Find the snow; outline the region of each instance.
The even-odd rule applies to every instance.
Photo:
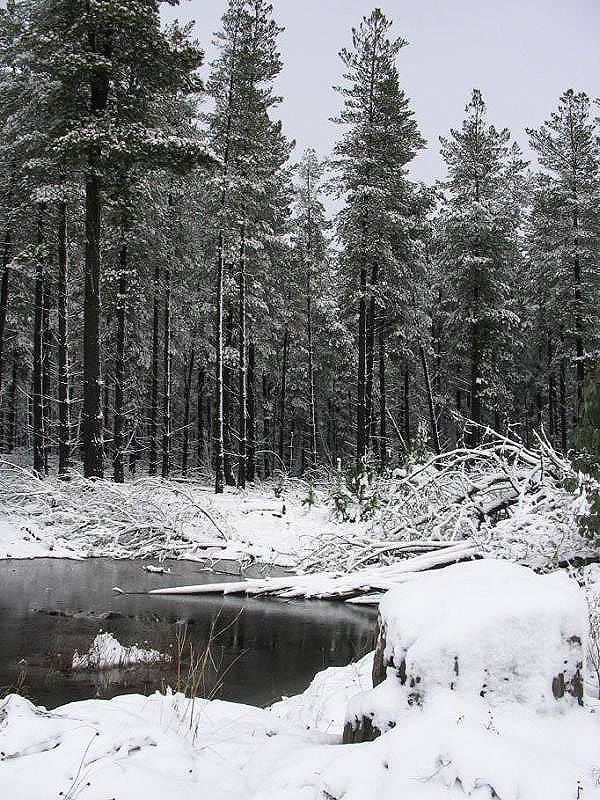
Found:
[[[418,575],[386,594],[380,606],[386,637],[385,654],[396,668],[405,659],[407,675],[422,675],[423,703],[408,703],[409,681],[402,685],[395,668],[388,669],[385,681],[370,690],[373,653],[350,666],[323,670],[300,696],[285,698],[266,709],[214,700],[188,699],[179,694],[133,695],[72,703],[49,712],[13,694],[0,703],[0,797],[15,800],[109,800],[196,800],[397,800],[404,797],[414,800],[600,800],[600,703],[558,702],[548,694],[547,678],[557,669],[571,669],[559,661],[574,634],[585,638],[586,608],[583,593],[574,581],[561,574],[539,576],[520,566],[483,560]],[[341,745],[344,720],[360,713],[374,713],[383,733],[374,742]],[[447,668],[457,654],[459,666],[450,689]],[[488,693],[480,694],[482,669],[487,669]],[[395,723],[389,730],[382,722],[387,718]]]
[[[576,688],[569,681],[581,675],[588,635],[588,611],[584,595],[576,583],[562,572],[539,576],[528,568],[498,560],[486,560],[455,565],[423,575],[388,592],[380,604],[380,616],[385,638],[384,663],[405,669],[407,685],[413,682],[413,694],[420,699],[434,689],[450,687],[470,697],[477,697],[482,691],[491,704],[508,701],[531,704],[537,708],[554,709],[557,703],[552,690],[553,679],[563,673],[567,687],[566,697],[575,702],[569,691]]]
[[[144,649],[137,645],[129,646],[124,646],[109,632],[100,632],[94,639],[87,653],[81,655],[76,651],[73,656],[72,665],[72,670],[102,670],[141,664],[152,664],[171,660],[171,655],[161,653],[154,649]]]
[[[219,701],[186,700],[182,695],[124,696],[109,701],[91,700],[69,704],[49,713],[12,694],[0,707],[0,796],[18,800],[55,800],[59,796],[87,800],[183,800],[202,797],[206,800],[354,800],[396,800],[402,796],[416,800],[488,799],[491,786],[501,800],[576,800],[579,785],[582,799],[600,799],[600,721],[597,713],[573,707],[560,716],[537,714],[530,706],[506,705],[492,709],[483,698],[464,707],[459,694],[447,690],[435,693],[425,709],[405,709],[396,728],[374,742],[357,745],[340,745],[338,737],[307,729],[314,716],[314,698],[291,698],[270,710]],[[336,678],[337,684],[352,683],[355,665]],[[306,711],[292,724],[289,719],[302,704]],[[340,709],[345,700],[344,691],[339,696]]]

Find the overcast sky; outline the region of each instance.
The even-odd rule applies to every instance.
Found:
[[[600,96],[600,0],[391,0],[379,5],[395,23],[394,32],[408,40],[409,46],[401,51],[398,62],[401,84],[409,96],[422,132],[428,141],[427,151],[417,157],[412,172],[414,177],[428,182],[443,175],[439,154],[438,137],[460,124],[472,87],[483,90],[491,121],[499,127],[508,126],[529,155],[525,126],[538,126],[556,105],[559,94],[566,88],[586,91],[593,98]],[[297,140],[297,152],[309,146],[327,156],[339,131],[328,119],[339,111],[340,97],[331,89],[341,78],[340,48],[350,44],[351,28],[376,5],[362,0],[274,0],[275,18],[286,29],[279,39],[284,67],[277,88],[284,99],[279,111],[288,136]],[[196,20],[196,34],[206,50],[207,64],[215,54],[210,42],[226,5],[226,0],[181,0],[178,8],[168,10],[167,15]]]

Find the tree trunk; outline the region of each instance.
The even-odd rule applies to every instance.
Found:
[[[216,419],[215,446],[215,493],[223,493],[224,489],[224,407],[223,374],[223,252],[224,245],[223,240],[223,232],[220,230],[218,240],[217,280],[216,315]]]
[[[560,416],[561,438],[561,447],[563,454],[567,454],[567,433],[566,410],[566,371],[564,358],[561,358],[560,367],[560,384],[559,388],[560,394]]]
[[[264,478],[267,479],[271,477],[271,456],[270,452],[271,442],[271,419],[272,409],[271,405],[272,393],[271,384],[266,374],[263,371],[262,378],[263,419],[263,427],[264,453],[263,464]]]
[[[40,478],[44,472],[43,400],[43,365],[42,361],[43,349],[43,306],[44,264],[42,254],[42,247],[44,242],[43,229],[43,217],[44,209],[41,205],[38,212],[38,244],[39,250],[36,265],[34,296],[33,364],[33,386],[32,390],[33,406],[32,410],[33,452],[33,469]]]
[[[366,378],[366,287],[367,275],[366,268],[362,267],[360,277],[359,327],[358,336],[358,365],[357,388],[357,408],[356,457],[357,467],[361,467],[366,451],[366,388],[365,384]]]
[[[167,261],[165,268],[164,318],[163,345],[163,393],[162,426],[162,477],[167,480],[170,476],[171,456],[171,272],[170,265]]]
[[[196,421],[197,427],[197,440],[196,444],[197,460],[197,466],[199,469],[202,465],[204,454],[204,394],[205,372],[204,367],[199,365],[197,377],[197,402],[196,406],[197,412],[197,417]],[[207,428],[210,437],[211,427],[208,423]]]
[[[0,405],[2,405],[2,393],[5,338],[5,329],[8,301],[8,286],[9,272],[8,268],[11,240],[11,231],[7,227],[5,235],[2,262],[2,274],[0,290]],[[0,438],[0,448],[3,443],[3,437]]]
[[[67,240],[67,209],[66,202],[62,201],[59,206],[58,243],[58,293],[57,297],[58,315],[58,403],[59,425],[58,450],[58,475],[63,478],[68,477],[71,465],[69,379],[68,342],[68,271]]]
[[[430,418],[432,437],[435,453],[439,455],[441,452],[436,418],[431,385],[429,374],[428,365],[425,350],[422,342],[419,342],[420,353],[421,357],[423,372],[427,395]]]
[[[281,469],[285,467],[284,456],[285,425],[286,409],[287,374],[288,364],[289,336],[289,325],[286,323],[284,330],[284,335],[282,365],[281,390],[280,399],[279,428],[279,441],[278,452],[280,465]]]
[[[380,420],[380,429],[379,433],[380,437],[380,464],[382,470],[384,468],[387,460],[387,431],[386,408],[386,374],[385,370],[386,364],[384,320],[380,317],[379,324],[378,349],[379,349],[379,370]]]
[[[224,368],[224,458],[223,462],[224,468],[225,481],[228,486],[236,486],[236,481],[233,473],[232,458],[231,424],[232,410],[232,397],[233,369],[227,365]],[[229,302],[228,307],[225,336],[225,343],[227,348],[231,348],[233,343],[234,315],[233,305]]]
[[[101,205],[99,181],[92,164],[86,179],[85,216],[86,241],[85,252],[85,271],[83,357],[84,392],[82,414],[82,440],[84,475],[86,478],[95,477],[103,477],[103,437],[101,399],[100,342],[100,277],[101,271],[100,248]]]
[[[315,399],[314,370],[313,337],[312,314],[312,289],[311,284],[312,258],[309,254],[307,273],[307,328],[308,350],[308,371],[309,393],[309,417],[310,453],[310,464],[311,468],[316,467],[317,459],[317,433]]]
[[[239,269],[239,367],[238,375],[239,395],[239,443],[238,466],[238,486],[244,489],[246,483],[247,449],[247,374],[246,347],[246,269],[245,246],[245,225],[242,225],[241,234]]]
[[[42,424],[44,435],[44,471],[47,476],[49,472],[49,458],[51,447],[51,441],[50,436],[52,417],[51,365],[50,361],[53,338],[50,315],[53,301],[48,278],[43,283],[42,322],[43,331],[42,336],[43,341],[42,346]]]
[[[249,345],[248,360],[247,392],[248,422],[248,439],[247,454],[246,477],[249,482],[254,482],[256,477],[256,409],[255,386],[255,345],[252,340]]]
[[[151,397],[150,432],[149,475],[153,476],[157,474],[158,460],[158,396],[159,374],[159,340],[160,318],[160,282],[161,272],[160,263],[156,262],[154,272],[153,287],[154,291],[153,300],[153,333],[152,356]]]
[[[188,473],[188,461],[189,439],[191,395],[191,389],[193,376],[195,353],[193,347],[190,352],[188,369],[186,374],[185,385],[184,419],[183,434],[182,459],[182,473],[183,477],[187,477]]]
[[[373,406],[374,367],[375,345],[376,309],[376,301],[373,293],[373,289],[376,285],[378,280],[378,265],[374,264],[372,274],[370,292],[371,292],[366,323],[366,346],[365,407],[365,450],[369,449],[371,436],[374,435],[375,430]]]
[[[127,242],[123,242],[120,252],[120,268],[117,304],[117,334],[115,364],[115,391],[114,414],[114,446],[113,455],[114,477],[115,482],[124,483],[124,397],[125,363],[126,313],[128,254]]]
[[[7,440],[7,450],[10,454],[15,446],[15,437],[17,417],[17,392],[18,370],[18,363],[16,355],[13,355],[12,374],[9,402],[9,409],[10,413],[9,420]]]
[[[404,410],[404,433],[407,452],[410,451],[411,434],[410,415],[410,377],[408,365],[405,365],[404,376],[404,402],[403,406]]]

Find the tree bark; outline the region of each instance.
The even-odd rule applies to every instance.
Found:
[[[252,340],[249,345],[248,358],[247,393],[248,423],[248,440],[247,453],[246,476],[249,482],[254,482],[256,477],[256,408],[255,385],[255,345]]]
[[[223,436],[224,444],[224,456],[223,460],[225,483],[229,486],[236,486],[236,481],[233,473],[232,458],[232,444],[231,437],[232,397],[233,369],[228,364],[224,368],[224,393],[223,397],[224,407],[224,432]],[[234,316],[234,311],[233,304],[228,303],[228,307],[225,334],[225,343],[227,348],[231,348],[233,344]]]
[[[246,346],[246,266],[245,243],[245,225],[242,225],[241,232],[240,257],[239,262],[239,310],[239,369],[238,374],[239,396],[239,443],[238,466],[238,487],[245,488],[246,481],[247,449],[247,373]]]
[[[128,248],[127,243],[123,241],[120,252],[120,268],[117,303],[117,334],[115,364],[115,392],[114,415],[114,448],[113,455],[114,481],[118,483],[124,483],[124,398],[125,362],[126,312],[128,254]]]
[[[2,398],[3,373],[4,359],[5,333],[5,329],[8,301],[9,273],[8,267],[11,243],[11,229],[7,227],[5,235],[2,259],[2,276],[0,290],[0,405]],[[3,443],[0,439],[0,448]]]
[[[370,291],[370,297],[366,323],[366,342],[365,346],[366,350],[365,405],[365,450],[369,449],[371,436],[375,433],[375,420],[373,410],[374,363],[375,349],[376,305],[375,297],[373,293],[373,289],[376,285],[378,280],[378,264],[373,264]]]
[[[197,450],[197,468],[201,467],[204,455],[204,394],[205,372],[204,367],[199,364],[197,378],[197,401],[196,405],[197,415],[196,421],[197,431],[196,452]],[[210,437],[211,429],[210,423],[206,426]]]
[[[427,395],[430,418],[432,437],[435,453],[439,455],[441,453],[438,430],[431,385],[427,360],[425,350],[422,342],[419,342],[419,346]]]
[[[33,470],[40,478],[44,472],[43,401],[43,379],[42,375],[43,367],[42,359],[43,349],[43,304],[44,264],[42,254],[42,247],[44,242],[43,227],[44,206],[40,206],[38,213],[38,244],[39,250],[36,265],[34,296],[33,364],[32,411],[33,455]]]
[[[356,457],[357,467],[361,468],[366,451],[366,325],[366,289],[367,275],[366,268],[362,267],[360,275],[359,327],[358,336],[358,365],[357,388],[357,408]]]
[[[263,466],[264,478],[267,479],[271,477],[271,456],[270,452],[271,444],[271,434],[272,408],[271,404],[272,396],[272,389],[270,381],[267,375],[263,371],[262,378],[263,419],[263,431],[264,451]]]
[[[18,370],[18,361],[16,355],[13,355],[12,374],[12,378],[10,391],[9,408],[10,412],[8,429],[7,444],[7,450],[10,454],[15,446],[15,437],[17,417],[17,392]]]
[[[380,439],[380,465],[382,470],[384,468],[387,460],[387,431],[386,408],[386,361],[384,321],[380,317],[379,324],[378,346],[379,352],[379,390],[380,412],[379,418],[380,424],[380,429],[379,433]]]
[[[410,375],[408,365],[405,365],[404,376],[404,433],[407,452],[410,451],[411,434],[410,415]]]
[[[164,314],[163,349],[163,398],[162,421],[162,477],[167,480],[170,476],[171,460],[171,269],[168,261],[165,268]]]
[[[223,369],[223,266],[223,232],[220,230],[218,240],[217,278],[216,317],[216,417],[215,446],[215,493],[223,493],[224,489],[224,412]]]
[[[159,374],[159,341],[160,319],[160,284],[161,272],[160,263],[156,262],[154,270],[153,289],[153,333],[152,356],[151,397],[150,430],[149,470],[149,475],[153,476],[157,474],[158,460],[158,396]]]
[[[289,339],[289,324],[286,322],[284,330],[284,334],[282,364],[281,391],[280,398],[279,429],[279,437],[278,452],[280,465],[281,469],[285,467],[284,456],[285,429],[286,405],[287,377],[288,361]]]
[[[86,180],[86,196],[85,201],[86,211],[85,226],[86,232],[83,355],[84,393],[82,415],[82,441],[84,474],[85,478],[96,477],[103,478],[103,433],[101,401],[100,340],[100,282],[101,268],[100,251],[101,205],[99,181],[92,162]]]
[[[195,354],[193,346],[190,351],[189,362],[185,382],[184,415],[183,435],[182,456],[182,473],[183,477],[187,477],[188,473],[189,432],[190,424],[191,389],[193,376]]]
[[[67,204],[63,200],[59,205],[58,244],[58,291],[57,295],[58,317],[58,412],[59,416],[58,467],[58,475],[62,478],[68,477],[71,465],[70,416],[68,343],[68,273],[67,238]]]

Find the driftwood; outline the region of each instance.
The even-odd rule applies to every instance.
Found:
[[[432,553],[427,553],[399,561],[390,566],[382,566],[356,570],[352,573],[328,572],[231,582],[173,587],[154,590],[150,594],[171,595],[199,595],[204,594],[245,595],[255,597],[273,597],[286,598],[348,600],[367,595],[372,603],[376,603],[384,592],[404,581],[410,580],[420,572],[479,557],[479,549],[470,542],[462,542],[449,546],[445,546]]]

